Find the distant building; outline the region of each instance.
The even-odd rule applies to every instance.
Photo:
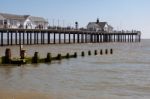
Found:
[[[41,17],[36,17],[28,15],[18,15],[12,14],[0,13],[0,28],[17,28],[30,29],[34,29],[38,28],[41,29],[47,29],[48,25],[48,21],[45,19]]]
[[[107,24],[107,22],[100,22],[98,18],[96,22],[89,22],[87,26],[87,30],[92,31],[97,31],[108,32],[112,32],[113,31],[113,27],[112,26]]]

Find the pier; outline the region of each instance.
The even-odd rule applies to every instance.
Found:
[[[118,32],[114,32],[110,33],[102,32],[91,31],[83,30],[64,30],[46,29],[9,29],[5,28],[7,29],[0,29],[0,46],[18,45],[21,44],[26,45],[30,45],[47,44],[65,44],[82,43],[97,43],[114,42],[130,42],[128,43],[135,42],[140,42],[141,40],[141,33],[137,31],[133,32],[134,31],[128,32],[121,32],[123,31]]]

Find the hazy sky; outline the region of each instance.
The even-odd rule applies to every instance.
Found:
[[[131,29],[141,30],[143,34],[142,35],[143,38],[150,38],[150,0],[0,0],[0,12],[7,13],[20,14],[22,15],[27,14],[36,16],[40,16],[44,17],[49,20],[49,21],[52,26],[52,20],[54,19],[55,24],[58,24],[58,18],[59,20],[59,24],[63,26],[63,21],[65,25],[70,25],[74,26],[74,22],[77,21],[79,22],[79,26],[81,27],[85,27],[89,21],[94,21],[98,18],[102,21],[106,21],[110,24],[116,29],[132,30]]]

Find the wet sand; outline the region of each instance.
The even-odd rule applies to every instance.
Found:
[[[60,97],[58,98],[57,96],[51,95],[46,94],[37,92],[6,92],[0,91],[0,99],[63,99],[63,96],[62,98]]]

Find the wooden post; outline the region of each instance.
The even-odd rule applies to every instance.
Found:
[[[81,34],[77,33],[77,43],[80,43],[80,35]]]
[[[34,32],[34,44],[36,44],[36,32]]]
[[[46,33],[42,32],[43,36],[43,44],[45,44],[45,34]]]
[[[52,58],[51,60],[51,53],[47,53],[46,63],[47,62],[51,62]]]
[[[23,32],[23,46],[25,43],[25,32]]]
[[[64,45],[66,42],[66,33],[64,33]]]
[[[61,44],[61,33],[59,33],[59,44]]]
[[[52,43],[56,44],[56,33],[54,33],[54,42]]]
[[[91,55],[91,51],[89,49],[88,53],[89,57]]]
[[[83,32],[81,35],[81,43],[85,43],[84,42],[83,38],[84,39],[83,37]]]
[[[75,32],[73,35],[73,43],[77,43],[75,41]]]
[[[27,32],[27,45],[29,45],[29,32]]]
[[[21,51],[20,55],[21,59],[25,59],[26,55],[26,50],[21,50]]]
[[[37,32],[37,44],[39,44],[39,32]]]
[[[19,46],[21,43],[21,33],[19,33]]]
[[[48,44],[50,44],[50,33],[49,32],[47,33],[48,37]]]
[[[15,40],[16,46],[18,42],[17,41],[18,37],[17,39],[17,30],[15,33]]]
[[[113,54],[113,49],[110,49],[110,54]]]
[[[141,35],[139,33],[139,42],[141,42]]]
[[[7,31],[7,45],[9,45],[9,31]]]
[[[88,39],[88,34],[86,32],[85,34],[85,43],[88,43],[87,37]]]
[[[69,32],[69,45],[71,42],[71,37]]]
[[[1,46],[3,46],[3,32],[1,32]]]
[[[84,51],[82,51],[81,54],[82,57],[86,56],[85,55]]]
[[[11,45],[13,45],[13,32],[11,32]]]
[[[5,58],[3,63],[9,64],[10,62],[11,64],[11,50],[8,48],[6,48],[5,53]]]
[[[39,54],[40,53],[36,52],[35,51],[33,59],[33,63],[39,63]]]
[[[30,31],[30,45],[32,45],[32,33]]]
[[[43,33],[41,32],[40,31],[41,35],[41,44],[43,44]]]
[[[101,48],[100,53],[100,55],[103,55],[103,50]]]

